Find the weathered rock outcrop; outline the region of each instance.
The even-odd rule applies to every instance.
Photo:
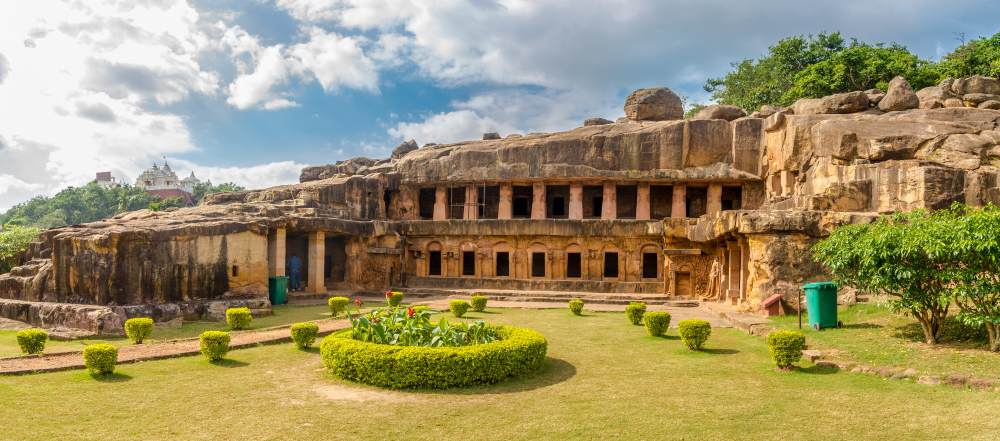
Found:
[[[695,114],[691,119],[723,119],[728,121],[732,121],[747,116],[746,112],[743,109],[736,106],[713,104],[704,107]]]
[[[908,82],[902,76],[897,76],[890,81],[884,97],[880,97],[874,96],[877,100],[877,107],[881,110],[886,112],[907,110],[919,107],[919,99],[912,89]],[[872,95],[868,95],[871,102]]]
[[[214,317],[225,304],[266,305],[267,276],[278,259],[277,230],[302,251],[308,241],[327,243],[352,264],[338,277],[343,289],[380,290],[414,280],[437,289],[512,286],[639,292],[717,289],[720,297],[736,294],[749,310],[775,292],[792,299],[801,283],[825,277],[809,257],[809,246],[839,225],[870,221],[882,213],[922,208],[939,208],[960,200],[971,204],[1000,203],[1000,110],[1000,82],[989,77],[949,80],[914,93],[902,79],[894,79],[886,93],[872,89],[798,101],[790,110],[765,106],[752,117],[729,106],[713,106],[684,121],[680,101],[669,89],[643,89],[633,93],[625,104],[626,117],[614,123],[602,119],[565,132],[528,134],[417,148],[416,142],[405,141],[386,159],[356,158],[304,169],[299,184],[207,196],[200,206],[164,212],[141,211],[90,224],[48,230],[31,246],[24,264],[0,277],[0,298],[13,299],[3,312],[47,324],[52,317],[90,329],[120,326],[120,319],[142,314],[158,317]],[[463,258],[489,263],[496,253],[506,253],[514,274],[527,275],[539,248],[548,271],[563,274],[560,262],[570,253],[586,256],[590,280],[546,280],[479,277],[428,277],[427,253],[437,252],[445,271],[457,275]],[[520,187],[520,201],[546,207],[559,200],[620,201],[627,219],[616,219],[618,211],[592,207],[586,221],[579,210],[569,219],[545,219],[548,208],[520,214],[532,221],[507,218],[484,221],[486,198],[514,200],[515,187]],[[621,253],[621,264],[635,280],[601,280],[603,252]],[[670,272],[652,278],[637,274],[648,254]],[[77,309],[24,306],[16,302],[90,305]],[[316,270],[335,280],[333,263]],[[685,211],[712,212],[694,222]],[[737,268],[738,277],[720,271]]]
[[[668,88],[649,88],[636,90],[627,99],[624,108],[627,119],[637,121],[652,121],[675,120],[683,118],[683,106],[679,97]]]

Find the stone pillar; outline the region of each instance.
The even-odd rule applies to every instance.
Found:
[[[738,301],[740,294],[741,272],[741,259],[740,248],[737,241],[727,241],[727,248],[729,260],[728,287],[728,291],[727,296],[734,305]]]
[[[534,183],[532,193],[533,193],[531,211],[531,219],[546,219],[546,191],[544,183]]]
[[[603,186],[602,219],[607,220],[615,220],[617,215],[616,192],[616,184],[612,182],[605,182]]]
[[[286,259],[286,228],[278,228],[271,231],[268,237],[268,264],[269,276],[282,276],[286,275],[285,261]]]
[[[473,220],[478,219],[478,188],[475,184],[466,185],[464,211],[464,219]]]
[[[310,232],[308,239],[308,270],[307,291],[311,293],[326,293],[324,265],[325,259],[325,232],[321,231]]]
[[[436,186],[435,199],[433,216],[433,220],[446,220],[448,217],[448,207],[447,188],[444,186]]]
[[[787,196],[793,194],[795,180],[795,176],[792,172],[788,171],[780,171],[780,178],[781,185],[780,196]]]
[[[578,183],[574,183],[570,185],[570,189],[568,215],[568,219],[583,219],[583,215],[582,184]]]
[[[709,216],[716,215],[721,212],[722,184],[720,183],[710,183],[707,189],[707,199],[706,212]]]
[[[498,219],[512,219],[512,203],[513,191],[511,183],[502,183],[499,190],[500,198],[498,208]]]
[[[636,216],[636,220],[650,220],[650,187],[649,183],[639,183],[637,187]]]
[[[687,218],[686,207],[686,186],[683,184],[675,184],[673,187],[671,214],[671,218]]]
[[[748,283],[749,269],[749,246],[746,239],[741,239],[739,242],[740,246],[741,260],[740,295],[740,303],[748,299],[749,289]]]

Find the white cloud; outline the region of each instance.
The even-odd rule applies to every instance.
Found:
[[[371,91],[377,91],[378,74],[373,63],[360,48],[358,39],[353,37],[345,37],[332,32],[327,32],[318,27],[311,27],[308,32],[310,39],[306,42],[290,47],[290,53],[301,69],[312,74],[326,92],[336,91],[343,86]]]
[[[259,106],[271,110],[295,106],[295,103],[274,90],[274,88],[287,82],[290,74],[288,64],[282,54],[282,45],[276,45],[258,50],[256,67],[253,72],[240,75],[229,86],[229,94],[228,103],[241,110]]]
[[[441,144],[473,139],[481,139],[482,134],[488,132],[509,132],[513,129],[508,126],[502,126],[490,117],[481,116],[471,110],[458,110],[450,112],[435,114],[428,117],[420,122],[400,123],[388,130],[389,134],[395,138],[402,139],[415,139],[419,144],[432,143],[430,142]]]
[[[263,164],[246,167],[224,167],[199,165],[193,162],[184,160],[171,160],[172,167],[182,176],[193,170],[199,179],[211,181],[216,184],[227,182],[232,182],[251,189],[268,187],[298,182],[300,171],[308,165],[292,161],[283,161]]]
[[[115,176],[135,176],[161,155],[180,155],[197,149],[184,116],[163,109],[162,105],[176,103],[195,95],[214,96],[219,88],[218,75],[199,64],[199,57],[218,49],[222,31],[200,22],[198,13],[185,1],[130,2],[110,0],[81,2],[0,2],[0,49],[3,77],[0,83],[0,147],[0,210],[39,194],[52,194],[69,185],[80,185],[92,180],[97,171],[111,171]],[[233,180],[253,186],[296,181],[300,164],[285,162],[242,168],[204,168],[208,176],[222,180]],[[278,96],[262,104],[273,106],[284,105]],[[203,169],[192,163],[191,169]]]
[[[263,47],[258,39],[238,27],[227,29],[221,41],[231,52],[239,74],[228,87],[229,92],[228,103],[241,110],[256,108],[271,110],[281,109],[298,105],[283,88],[294,80],[307,81],[316,80],[327,93],[335,92],[344,87],[378,92],[378,74],[374,62],[366,56],[360,45],[361,38],[347,37],[315,27],[308,28],[308,40],[286,48],[280,44]]]

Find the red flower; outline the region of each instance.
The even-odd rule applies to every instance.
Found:
[[[392,292],[388,290],[386,291],[385,292],[385,296],[386,298],[390,298],[392,296]]]
[[[356,306],[360,307],[362,305],[362,301],[359,297],[355,297],[355,298],[354,302]]]
[[[411,307],[410,306],[407,310],[407,313],[408,317],[413,317],[415,313],[414,309]]]

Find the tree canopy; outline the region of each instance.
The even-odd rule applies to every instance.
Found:
[[[108,218],[122,212],[144,209],[160,210],[184,206],[183,201],[177,198],[159,199],[141,188],[125,185],[106,188],[93,182],[80,187],[69,187],[52,196],[38,196],[15,206],[0,215],[0,225],[16,225],[49,228],[91,222]],[[196,204],[207,194],[243,190],[241,186],[229,182],[217,185],[208,182],[196,186],[192,195]]]
[[[990,37],[976,39],[963,44],[937,62],[922,59],[897,43],[868,43],[855,39],[845,40],[841,34],[834,32],[815,35],[788,37],[777,42],[760,59],[746,59],[733,64],[733,70],[722,77],[709,79],[704,87],[718,103],[736,105],[753,112],[763,105],[789,106],[800,98],[814,98],[836,93],[875,88],[885,89],[889,80],[898,75],[905,77],[915,90],[935,84],[945,78],[978,74],[992,76],[1000,76],[1000,33]]]
[[[958,319],[967,325],[988,330],[990,350],[1000,352],[1000,208],[993,206],[974,208],[955,203],[951,208],[929,212],[921,210],[897,214],[869,224],[841,226],[814,247],[814,257],[832,273],[836,281],[867,291],[888,296],[890,307],[913,315],[921,324],[927,343],[935,343],[940,335],[942,323],[951,305],[959,306]]]
[[[23,227],[15,225],[3,227],[0,231],[0,274],[6,273],[17,264],[18,255],[26,250],[29,244],[38,236],[40,229],[33,227]]]

